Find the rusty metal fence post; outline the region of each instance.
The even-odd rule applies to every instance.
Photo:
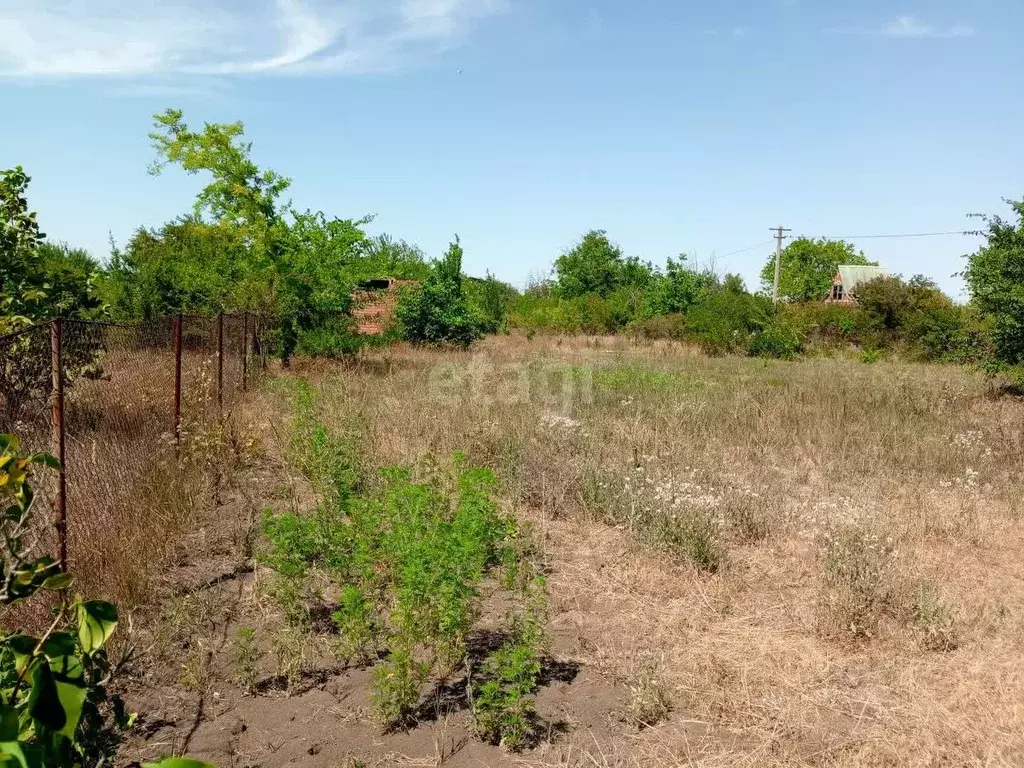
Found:
[[[243,316],[242,349],[242,390],[244,393],[247,389],[248,367],[248,353],[249,313],[244,311]]]
[[[60,570],[67,571],[67,485],[64,404],[63,342],[62,344],[63,324],[61,318],[51,321],[52,407],[51,416],[52,449],[60,465],[58,473],[58,486],[56,500],[56,530],[58,537],[60,556]]]
[[[182,314],[180,313],[174,316],[172,333],[173,337],[174,367],[174,399],[173,403],[174,413],[174,437],[176,448],[180,445],[181,433],[181,391],[182,369]]]
[[[217,379],[217,403],[219,412],[223,412],[223,380],[224,358],[224,313],[220,312],[217,316],[217,342],[218,356]]]

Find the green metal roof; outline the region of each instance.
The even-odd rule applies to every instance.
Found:
[[[879,277],[888,277],[890,273],[886,269],[876,266],[846,265],[840,265],[838,269],[843,288],[844,293],[849,294],[856,294],[858,286]]]

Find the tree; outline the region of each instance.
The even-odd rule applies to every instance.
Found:
[[[839,265],[877,265],[877,262],[871,262],[849,242],[801,237],[793,241],[783,252],[782,256],[779,289],[780,298],[791,301],[814,301],[822,298],[832,285]],[[773,253],[767,260],[761,272],[761,278],[765,291],[770,293],[774,282],[776,257]]]
[[[203,242],[195,242],[197,253],[216,241],[228,246],[222,255],[188,265],[165,264],[162,270],[172,278],[162,283],[177,304],[198,299],[213,304],[212,309],[247,309],[277,314],[282,358],[286,366],[303,333],[349,313],[353,274],[363,252],[366,237],[361,227],[369,221],[329,218],[319,211],[299,212],[279,200],[291,181],[274,171],[260,169],[251,158],[252,143],[243,142],[244,124],[206,124],[202,132],[193,131],[183,121],[181,111],[171,110],[155,117],[155,131],[150,134],[158,158],[150,170],[156,174],[169,164],[179,165],[190,174],[207,172],[212,178],[196,198],[188,236],[203,235]],[[205,271],[208,281],[192,279]]]
[[[906,281],[897,276],[878,277],[861,285],[858,290],[858,303],[861,309],[878,325],[887,330],[896,331],[905,327],[920,313],[944,309],[952,306],[952,302],[941,292],[934,281],[922,275],[917,275]]]
[[[986,244],[969,257],[968,267],[963,274],[976,306],[991,321],[995,363],[1002,365],[1018,365],[1024,363],[1024,201],[1007,201],[1013,212],[1014,220],[1006,220],[997,215],[979,215],[987,226]]]
[[[436,344],[449,343],[467,347],[482,335],[480,328],[480,319],[470,307],[464,292],[461,270],[463,251],[457,236],[444,257],[433,264],[431,272],[419,288],[405,292],[400,296],[396,313],[406,339],[417,344]]]
[[[564,298],[572,298],[593,294],[606,297],[620,284],[623,265],[623,257],[621,249],[611,243],[604,232],[600,230],[593,230],[584,235],[580,242],[557,258],[555,268],[558,295]]]
[[[503,329],[513,303],[518,296],[518,292],[510,285],[499,280],[488,271],[484,279],[470,278],[463,283],[469,304],[480,320],[480,330],[484,333],[495,334]]]
[[[28,210],[26,191],[31,180],[20,165],[12,169],[0,172],[0,333],[8,332],[31,322],[42,307],[46,294],[44,289],[45,283],[38,250],[45,236],[39,229],[36,214]]]
[[[681,254],[678,260],[668,258],[665,275],[659,282],[654,302],[656,314],[685,313],[710,290],[717,286],[717,277],[709,270],[696,271],[688,266],[686,254]]]
[[[44,311],[36,319],[54,317],[94,319],[104,315],[106,308],[99,294],[98,285],[102,277],[102,266],[84,249],[72,247],[66,243],[53,243],[43,242],[39,247],[38,252],[47,298]]]

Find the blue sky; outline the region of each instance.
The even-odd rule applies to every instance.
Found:
[[[769,227],[783,224],[798,234],[833,236],[947,231],[974,227],[965,213],[1003,211],[1002,198],[1024,196],[1024,104],[1022,88],[1024,5],[1020,0],[861,0],[721,0],[717,3],[659,0],[7,0],[0,0],[0,95],[7,112],[0,121],[0,167],[22,164],[33,177],[30,200],[48,234],[106,255],[108,232],[122,244],[139,225],[155,226],[187,210],[202,180],[174,173],[148,177],[150,115],[171,105],[183,109],[188,123],[244,120],[257,162],[291,177],[294,204],[343,217],[378,216],[371,228],[405,238],[437,256],[455,232],[464,240],[467,270],[521,283],[591,227],[603,229],[629,253],[658,262],[682,252],[744,276],[751,288],[772,245],[722,257],[771,238]],[[955,237],[856,241],[866,253],[897,272],[929,274],[954,295],[962,289],[954,274],[977,240]]]

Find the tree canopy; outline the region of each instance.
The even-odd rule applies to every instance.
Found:
[[[779,298],[790,301],[813,301],[821,299],[831,287],[839,265],[878,265],[869,260],[850,243],[842,240],[813,239],[801,237],[791,242],[784,250],[782,256],[779,289]],[[770,293],[774,282],[776,257],[773,252],[768,258],[761,272],[762,285],[766,293]]]
[[[1008,201],[1014,216],[1010,219],[1004,219],[998,215],[980,216],[988,228],[984,233],[986,244],[969,257],[968,266],[963,275],[968,285],[973,301],[981,312],[991,320],[996,363],[1014,365],[1024,364],[1024,201]]]

